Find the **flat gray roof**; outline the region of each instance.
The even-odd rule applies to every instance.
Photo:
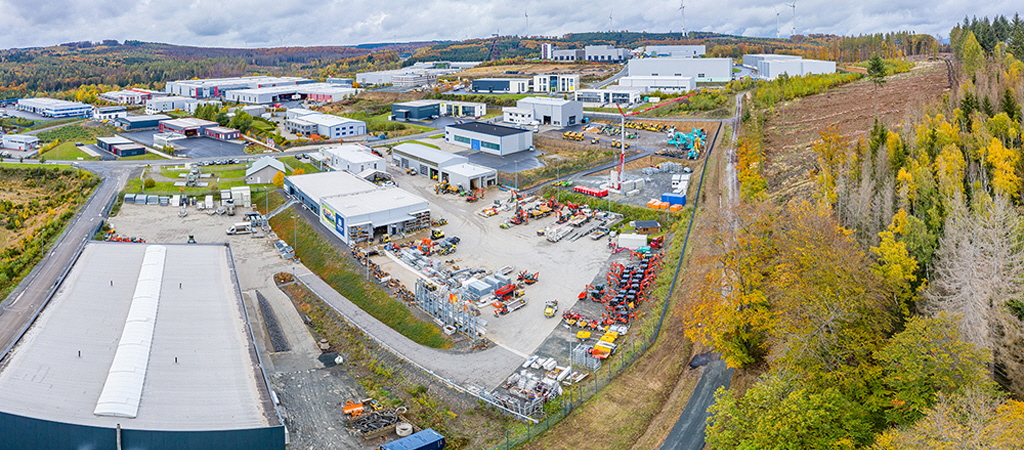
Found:
[[[166,259],[162,272],[151,347],[136,418],[100,416],[94,414],[126,324],[146,250],[157,245],[89,242],[58,292],[0,368],[0,411],[34,418],[85,425],[134,429],[187,431],[256,428],[279,424],[256,359],[237,292],[226,245],[166,245]]]
[[[309,174],[293,175],[286,177],[287,181],[313,199],[318,201],[324,198],[339,195],[347,195],[375,190],[379,187],[372,183],[346,171],[332,171]]]

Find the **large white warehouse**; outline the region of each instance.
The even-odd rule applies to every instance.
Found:
[[[628,75],[652,77],[662,76],[677,77],[691,77],[696,82],[729,82],[732,78],[732,58],[695,58],[667,57],[665,58],[651,58],[633,59],[628,62]]]

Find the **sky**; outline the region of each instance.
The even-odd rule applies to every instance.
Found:
[[[847,35],[906,30],[946,37],[952,27],[966,16],[1012,15],[1024,6],[1019,0],[992,0],[986,1],[950,0],[925,2],[918,0],[797,0],[795,11],[786,3],[761,0],[685,0],[685,10],[680,0],[523,0],[519,1],[473,0],[0,0],[0,48],[47,46],[70,41],[135,40],[197,46],[246,47],[307,46],[435,40],[459,40],[500,35],[560,36],[572,32],[619,30],[658,32],[680,32],[684,13],[686,30],[768,37],[815,33]]]

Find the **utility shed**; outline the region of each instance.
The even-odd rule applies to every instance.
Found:
[[[48,305],[16,345],[0,369],[0,432],[5,450],[53,448],[82,449],[143,448],[153,450],[189,449],[206,450],[256,449],[284,450],[284,429],[274,405],[251,335],[228,246],[221,244],[130,245],[90,241]]]
[[[645,220],[641,221],[635,221],[634,225],[637,233],[642,234],[655,234],[661,232],[661,227],[660,223],[654,220]]]

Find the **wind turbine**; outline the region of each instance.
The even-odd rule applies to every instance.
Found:
[[[685,0],[681,0],[679,10],[681,11],[682,21],[682,38],[685,39],[687,35],[686,33],[685,20]]]
[[[526,22],[526,37],[529,37],[529,20],[528,11],[525,11],[524,14]]]
[[[795,19],[796,3],[795,1],[791,4],[787,4],[792,10],[792,26],[791,37],[795,35],[796,34],[795,29]]]
[[[780,13],[774,5],[773,9],[775,13],[776,31],[776,39],[780,38],[780,30],[779,19]]]
[[[612,31],[613,29],[613,18],[611,14],[609,16],[609,31]]]

